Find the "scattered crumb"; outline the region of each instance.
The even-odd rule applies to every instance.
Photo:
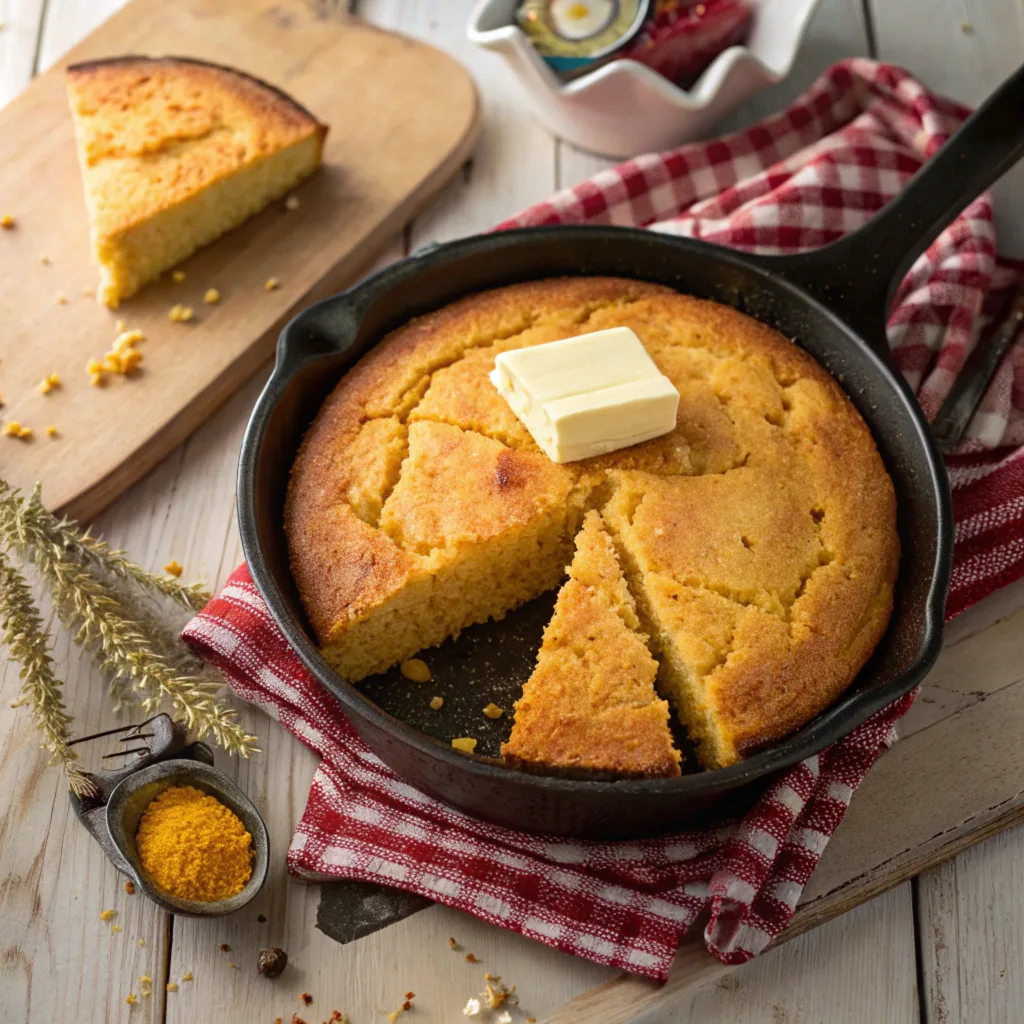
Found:
[[[180,283],[185,280],[186,275],[185,272],[179,269],[177,269],[172,271],[171,278],[174,283]]]
[[[482,962],[471,952],[470,952],[465,955],[466,962],[473,964]]]
[[[470,998],[467,1003],[463,1011],[463,1014],[468,1017],[479,1016],[481,1009],[481,1003],[479,999],[475,998]]]
[[[532,1017],[528,1017],[525,1021],[525,1024],[536,1024],[536,1018]]]
[[[138,980],[141,986],[152,986],[152,978],[147,975],[141,975]]]
[[[278,289],[281,282],[275,277],[270,277],[265,282],[264,287],[267,292]]]
[[[974,30],[973,24],[967,21],[960,22],[960,29],[963,34],[968,35],[973,34]]]
[[[193,981],[193,976],[192,972],[188,972],[182,976],[182,982],[189,982]]]
[[[145,945],[145,940],[141,938],[137,941],[137,945],[140,947],[144,947]]]
[[[483,714],[493,720],[500,718],[504,713],[503,709],[492,702],[483,708]]]
[[[488,975],[485,981],[485,988],[482,994],[486,1004],[489,1009],[495,1009],[499,1007],[509,999],[510,991],[501,981],[500,977]]]
[[[260,913],[257,917],[257,921],[260,923],[265,923],[267,919],[265,915]]]
[[[214,288],[209,288],[205,293],[203,299],[204,303],[209,304],[216,304],[220,302],[221,296],[219,291]]]
[[[298,197],[294,195],[291,195],[286,198],[284,205],[286,210],[293,211],[299,208],[300,202]]]
[[[342,1013],[336,1009],[332,1011],[332,1015],[329,1022],[325,1022],[325,1024],[349,1024],[348,1018]]]
[[[510,1012],[506,1010],[499,1013],[496,1017],[497,1024],[511,1024],[512,1020]]]
[[[228,962],[227,965],[229,968],[237,970],[239,969],[237,965],[236,964],[232,962]]]
[[[82,287],[82,293],[83,297],[95,298],[95,294],[94,289],[88,286]]]
[[[303,992],[298,998],[300,1000],[307,1006],[311,1005],[313,1001],[312,995],[307,992]]]
[[[440,696],[434,696],[430,701],[429,705],[432,710],[439,710],[443,706],[444,702],[443,698]]]
[[[119,329],[111,350],[113,352],[120,355],[131,349],[137,344],[145,340],[145,335],[140,329],[125,330],[123,321],[119,321],[118,325]]]
[[[169,993],[178,991],[178,984],[171,982],[165,986],[165,990]]]
[[[100,919],[104,921],[109,921],[113,919],[116,915],[116,910],[110,909],[100,912]]]
[[[137,998],[134,994],[130,993],[125,997],[125,1002],[130,1006],[135,1006],[137,1002]]]
[[[477,739],[468,737],[456,738],[451,740],[451,746],[456,749],[466,753],[473,753],[477,745]]]
[[[51,259],[46,255],[40,255],[40,263],[44,265],[51,265]]]
[[[450,937],[448,941],[449,948],[453,950],[457,950],[459,948],[456,940],[454,937]]]
[[[3,432],[6,436],[22,439],[29,439],[33,432],[31,427],[24,426],[16,421],[9,421],[4,425]]]
[[[114,924],[112,927],[112,933],[119,933],[123,930],[120,925]]]
[[[305,1019],[300,1018],[297,1013],[293,1013],[292,1015],[290,1024],[306,1024]]]
[[[412,658],[404,661],[400,665],[400,671],[403,677],[417,683],[425,683],[431,681],[432,677],[431,671],[425,662],[417,658]]]
[[[218,949],[222,952],[231,952],[231,946],[226,943],[220,943]],[[167,567],[165,565],[165,571],[167,571]]]
[[[115,333],[120,334],[126,330],[126,321],[122,319],[118,319],[115,323]]]
[[[0,217],[0,228],[7,230],[11,230],[15,228],[16,224],[16,220],[11,214],[7,213]]]
[[[55,298],[56,304],[67,304],[68,300],[66,296],[63,292],[57,292]]]
[[[48,394],[56,388],[61,387],[61,380],[59,374],[55,373],[51,373],[39,384],[39,389],[43,395]]]
[[[163,566],[163,571],[169,575],[176,578],[180,577],[183,571],[183,567],[174,559]],[[223,943],[219,948],[223,951],[230,951],[230,947]]]
[[[184,323],[192,320],[194,313],[192,308],[179,303],[174,305],[169,312],[168,317],[171,322],[175,322]]]

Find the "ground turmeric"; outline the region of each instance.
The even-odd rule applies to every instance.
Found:
[[[143,869],[157,887],[180,898],[208,902],[227,898],[241,891],[252,876],[251,837],[238,817],[214,797],[192,786],[172,786],[161,793],[150,803],[142,815],[136,838],[136,845]]]

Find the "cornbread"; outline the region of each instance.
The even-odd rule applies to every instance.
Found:
[[[190,59],[131,56],[72,65],[67,71],[68,98],[75,125],[95,260],[100,269],[98,299],[113,308],[144,285],[282,196],[319,167],[327,128],[285,94],[239,71]]]
[[[535,669],[515,707],[514,727],[501,753],[512,764],[533,770],[624,776],[672,776],[680,774],[679,759],[669,728],[669,705],[654,692],[658,667],[640,630],[634,600],[627,588],[610,535],[605,531],[599,512],[589,511],[576,541],[576,552],[545,633]]]
[[[616,548],[651,653],[660,665],[656,687],[678,710],[706,767],[726,766],[796,729],[829,705],[848,686],[883,634],[891,612],[899,552],[893,488],[867,427],[835,381],[811,357],[773,330],[732,309],[651,284],[611,278],[573,278],[524,283],[472,296],[397,328],[342,379],[313,421],[293,468],[284,514],[293,573],[325,658],[347,679],[357,681],[559,585],[586,512],[597,509]],[[581,462],[557,465],[548,460],[488,380],[498,353],[616,326],[630,327],[681,395],[676,429],[663,437]]]

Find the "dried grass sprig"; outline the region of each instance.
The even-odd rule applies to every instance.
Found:
[[[128,698],[150,715],[166,700],[198,739],[209,735],[228,752],[247,756],[256,751],[256,737],[248,734],[236,720],[236,712],[217,698],[221,684],[217,676],[203,672],[179,643],[174,653],[166,628],[153,617],[139,611],[104,575],[171,599],[192,611],[203,606],[207,597],[200,587],[187,587],[146,572],[67,520],[59,520],[43,508],[38,487],[28,501],[0,480],[0,540],[37,568],[51,590],[53,605],[62,623],[72,632],[75,642],[94,653],[110,679],[112,694],[120,701]]]
[[[22,686],[13,707],[30,706],[33,721],[43,738],[43,745],[63,768],[70,789],[79,796],[93,795],[96,790],[94,783],[76,763],[77,755],[70,747],[68,729],[71,719],[64,702],[61,682],[54,675],[48,637],[27,580],[0,550],[0,640],[7,648],[13,659],[19,663]]]

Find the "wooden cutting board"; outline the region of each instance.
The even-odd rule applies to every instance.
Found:
[[[299,0],[133,0],[0,113],[4,157],[0,164],[0,213],[16,217],[16,229],[0,232],[0,419],[32,427],[28,441],[0,436],[0,477],[26,490],[41,480],[46,505],[87,521],[178,445],[271,354],[281,326],[299,309],[349,283],[467,159],[478,131],[479,103],[471,78],[453,59],[426,45]],[[63,80],[63,64],[126,53],[183,55],[227,63],[282,88],[330,126],[322,171],[295,191],[301,205],[289,212],[281,202],[188,260],[184,282],[158,281],[112,312],[84,295],[98,280],[89,258],[88,228]],[[113,378],[104,388],[91,387],[84,366],[111,348],[118,319],[145,332],[143,371],[131,379]],[[169,323],[168,310],[178,302],[194,307],[196,318],[189,324]],[[38,391],[42,378],[56,371],[64,384],[45,396]],[[222,293],[220,305],[203,305],[203,293],[212,286]],[[281,283],[273,292],[263,286],[271,276]],[[58,437],[47,437],[46,426],[56,425]]]

